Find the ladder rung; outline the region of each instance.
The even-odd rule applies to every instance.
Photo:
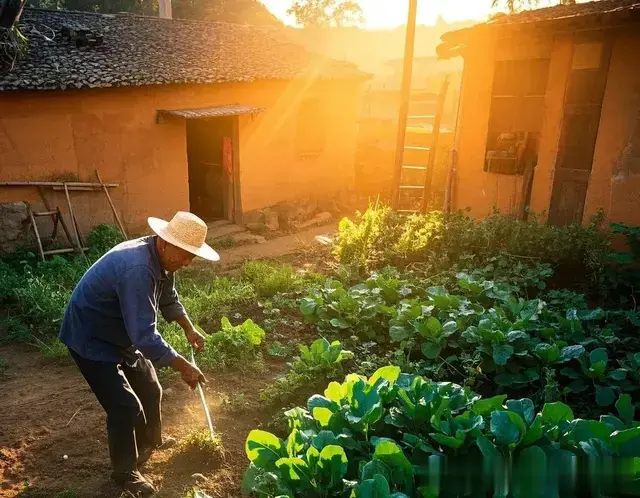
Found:
[[[427,170],[427,167],[423,166],[413,165],[402,165],[402,169],[419,170],[423,171]]]
[[[407,150],[423,151],[427,152],[430,151],[430,147],[412,146],[405,146],[404,149]]]
[[[49,255],[62,254],[76,252],[76,249],[72,248],[62,248],[64,249],[59,249],[44,251],[43,254],[45,255]],[[82,252],[88,251],[88,248],[82,248]]]
[[[400,185],[399,188],[402,189],[422,189],[426,188],[424,186],[416,185]]]
[[[416,115],[412,116],[407,116],[407,119],[435,119],[436,116],[434,115]]]
[[[50,216],[57,214],[59,212],[56,210],[51,210],[53,211],[35,212],[33,214],[35,217]]]

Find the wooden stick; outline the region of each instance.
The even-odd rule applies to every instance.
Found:
[[[128,239],[128,236],[126,232],[118,214],[112,200],[107,188],[103,182],[97,169],[96,168],[95,173],[97,178],[101,185],[109,203],[114,216],[120,230],[126,239]]]
[[[64,187],[65,185],[69,187],[92,187],[100,190],[104,185],[100,184],[87,182],[56,182],[34,181],[17,182],[9,181],[0,182],[0,186],[20,186],[25,187],[29,186],[31,187],[35,186],[46,187]],[[119,186],[119,184],[110,183],[108,184],[103,184],[108,188],[114,188]]]
[[[30,207],[29,206],[28,211],[29,215],[33,228],[35,234],[40,256],[44,263],[45,259],[43,248],[38,229],[35,218],[32,211]]]
[[[98,187],[89,187],[79,186],[74,187],[72,186],[67,188],[71,191],[86,191],[90,192],[97,191],[102,191],[102,187],[96,186]],[[63,191],[65,187],[58,186],[55,186],[51,187],[53,191]]]
[[[77,225],[73,211],[72,205],[70,199],[69,191],[66,184],[64,184],[65,188],[65,194],[69,211],[72,224],[76,241],[76,250],[80,253],[85,254],[81,251],[82,245],[80,239]]]

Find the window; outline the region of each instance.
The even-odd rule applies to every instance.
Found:
[[[325,146],[326,138],[327,126],[325,110],[321,99],[309,99],[304,101],[300,105],[297,120],[296,142],[298,154],[302,157],[316,157],[321,154]]]
[[[516,60],[498,61],[495,66],[485,164],[485,171],[501,174],[522,174],[524,167],[524,157],[530,158],[536,155],[543,118],[544,104],[549,66],[549,59],[531,59],[527,60]]]

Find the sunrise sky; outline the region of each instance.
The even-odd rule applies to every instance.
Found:
[[[459,21],[468,19],[479,20],[485,19],[491,12],[491,0],[418,0],[418,24],[434,24],[439,14],[448,22]],[[408,4],[408,0],[360,0],[366,20],[365,28],[373,29],[397,26],[406,22]],[[287,23],[294,24],[294,20],[288,17],[286,13],[293,0],[261,0],[272,13]],[[549,0],[540,0],[539,7],[548,6]]]

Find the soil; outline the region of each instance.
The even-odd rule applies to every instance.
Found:
[[[111,481],[104,412],[72,361],[46,359],[38,350],[19,344],[0,345],[0,407],[0,498],[22,497],[53,498],[65,490],[74,490],[78,498],[120,498],[121,492]],[[158,487],[158,498],[181,498],[193,486],[215,498],[241,497],[241,478],[248,464],[244,450],[246,436],[250,430],[267,426],[274,414],[266,412],[259,399],[260,391],[287,369],[286,360],[269,357],[264,350],[264,371],[207,373],[208,382],[205,394],[216,431],[221,439],[224,450],[221,457],[207,460],[178,447],[156,452],[141,471]],[[321,271],[329,258],[321,256],[329,251],[315,242],[315,236],[333,232],[336,226],[332,224],[260,244],[221,251],[221,273],[231,272],[246,259],[278,259],[310,271]],[[190,432],[206,428],[206,421],[198,396],[173,375],[160,375],[164,390],[163,411],[164,432],[180,440]],[[310,326],[282,326],[268,337],[286,344],[307,343],[317,337]],[[258,306],[243,309],[243,316],[261,322],[265,317]],[[203,474],[207,480],[197,485],[192,474]]]
[[[0,357],[8,363],[0,383],[0,397],[2,401],[2,415],[0,422],[0,497],[52,497],[66,489],[74,489],[79,497],[120,497],[119,490],[109,480],[109,462],[104,413],[73,363],[47,360],[38,351],[19,345],[0,346]],[[282,362],[266,362],[266,372],[233,372],[221,374],[209,373],[205,394],[217,432],[221,437],[224,450],[222,458],[210,462],[190,457],[178,448],[157,452],[142,470],[159,489],[158,497],[182,497],[195,483],[191,476],[195,473],[202,473],[208,480],[198,487],[215,498],[241,496],[240,485],[242,473],[247,465],[244,449],[245,438],[250,430],[261,426],[271,418],[260,408],[259,391],[285,368]],[[163,400],[164,432],[179,439],[195,429],[206,428],[206,422],[198,396],[174,376],[162,380],[165,393]]]

